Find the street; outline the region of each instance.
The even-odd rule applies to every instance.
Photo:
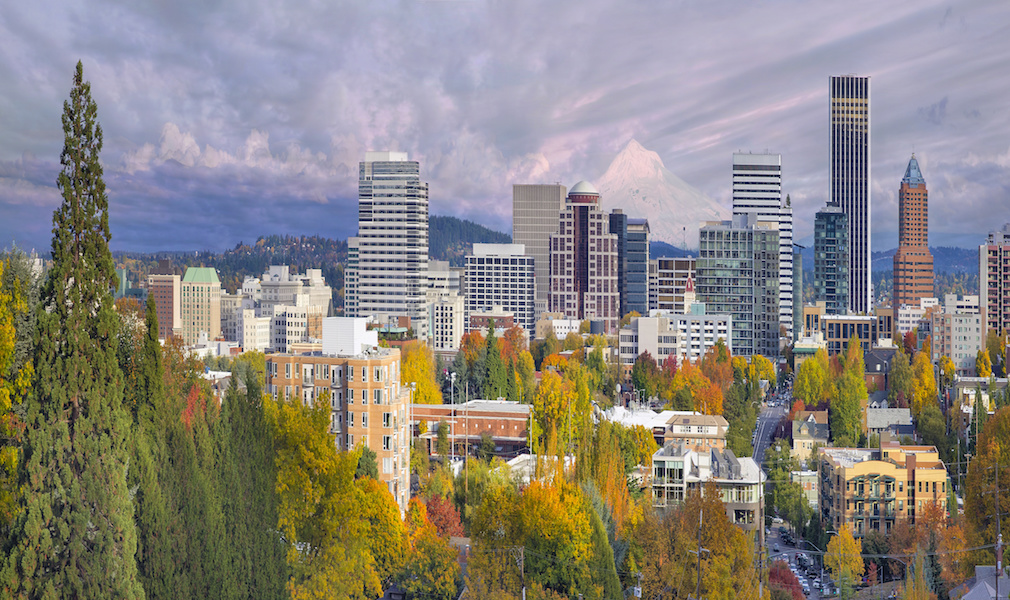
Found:
[[[786,545],[779,533],[776,526],[771,527],[771,533],[767,536],[770,561],[783,560],[787,562],[801,583],[807,583],[810,592],[805,595],[810,600],[821,600],[821,591],[818,586],[813,583],[813,579],[823,579],[823,573],[817,568],[813,573],[813,578],[797,563],[797,554],[804,554],[816,564],[820,558],[815,556],[817,552],[807,548],[801,549]],[[773,550],[778,547],[778,551]]]
[[[784,403],[774,407],[764,406],[761,411],[758,417],[756,428],[757,435],[754,442],[754,448],[753,457],[760,467],[763,465],[763,458],[765,450],[769,447],[771,440],[772,433],[782,417],[786,415],[787,409]]]

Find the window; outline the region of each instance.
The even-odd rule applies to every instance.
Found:
[[[362,412],[361,419],[361,425],[364,429],[368,427],[368,413],[366,412]]]
[[[354,413],[352,412],[348,412],[348,427],[354,427],[355,425]]]
[[[349,405],[354,403],[354,389],[350,387],[347,391],[347,401]]]
[[[377,366],[375,367],[374,368],[374,379],[377,383],[382,381],[381,372],[381,367]]]
[[[391,413],[385,412],[383,415],[383,425],[382,423],[383,428],[390,428],[392,425],[392,420]]]
[[[347,448],[349,448],[353,447],[353,435],[351,434],[347,434]]]
[[[291,364],[286,362],[285,367],[285,378],[290,380],[291,376]]]
[[[376,389],[374,390],[373,391],[373,396],[374,404],[382,404],[382,390],[380,389]]]
[[[383,450],[387,451],[392,449],[392,436],[384,435],[383,438]]]
[[[393,470],[393,458],[383,458],[383,474],[391,474]]]
[[[353,382],[354,380],[354,369],[353,365],[348,365],[347,368],[347,381],[349,382]]]

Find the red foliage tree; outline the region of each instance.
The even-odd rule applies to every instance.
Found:
[[[803,594],[801,586],[797,578],[789,568],[787,562],[780,560],[774,561],[769,569],[769,585],[773,587],[777,587],[785,590],[792,595],[793,600],[805,600],[805,595]]]
[[[429,521],[434,525],[440,536],[447,537],[465,537],[465,535],[459,514],[455,506],[444,497],[436,495],[427,501],[427,516]]]

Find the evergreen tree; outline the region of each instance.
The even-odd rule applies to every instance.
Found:
[[[506,395],[507,391],[506,371],[501,356],[497,338],[495,336],[493,319],[489,324],[486,342],[485,375],[483,383],[483,398],[493,400]]]
[[[127,486],[129,418],[122,404],[124,382],[116,357],[117,320],[110,291],[116,280],[109,242],[108,202],[99,157],[103,140],[96,107],[79,61],[69,100],[64,103],[63,123],[65,142],[57,184],[64,200],[53,216],[52,268],[43,289],[38,312],[34,384],[27,408],[28,429],[20,478],[25,490],[19,515],[14,525],[0,581],[5,595],[24,597],[144,598],[135,560],[137,542],[133,506]]]

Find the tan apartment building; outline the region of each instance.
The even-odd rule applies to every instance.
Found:
[[[668,423],[663,436],[663,446],[671,444],[682,445],[688,450],[699,452],[706,452],[712,449],[724,449],[728,425],[727,419],[720,415],[676,414]]]
[[[313,404],[328,393],[331,411],[331,431],[334,435],[338,449],[349,450],[359,445],[367,445],[377,456],[380,481],[385,483],[402,511],[406,509],[410,489],[409,468],[410,439],[408,426],[409,390],[400,386],[400,353],[398,349],[369,347],[354,355],[314,353],[306,354],[267,354],[267,391],[276,397],[296,398],[306,404]]]
[[[215,269],[206,267],[188,267],[181,283],[181,320],[182,334],[185,345],[190,346],[198,343],[202,334],[206,334],[208,342],[221,337],[221,310],[220,299],[222,290],[220,280]]]
[[[931,501],[947,510],[947,472],[934,446],[903,446],[891,441],[880,448],[821,448],[820,487],[820,514],[822,519],[828,521],[827,527],[836,530],[846,527],[857,537],[875,530],[887,535],[898,520],[907,519],[912,523]]]

